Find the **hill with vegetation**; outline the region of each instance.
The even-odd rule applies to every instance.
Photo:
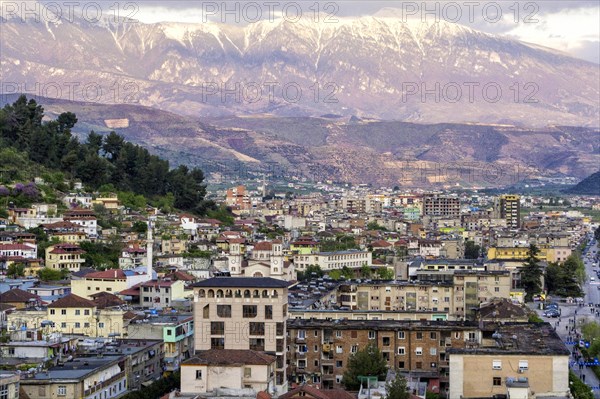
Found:
[[[583,180],[576,185],[564,191],[569,194],[584,195],[591,195],[600,196],[600,171],[598,171]]]
[[[56,191],[65,191],[70,189],[66,181],[80,180],[88,191],[119,191],[132,198],[139,196],[182,210],[199,214],[204,214],[215,205],[205,199],[206,190],[203,171],[197,168],[191,169],[184,165],[171,169],[168,161],[150,153],[147,149],[127,141],[113,131],[103,135],[90,131],[85,141],[81,142],[72,132],[78,121],[74,112],[64,112],[52,119],[45,115],[44,108],[33,99],[20,96],[14,103],[5,105],[0,111],[0,196],[15,200],[19,206],[42,198],[51,200]],[[43,177],[48,184],[42,190],[32,182],[35,177]]]

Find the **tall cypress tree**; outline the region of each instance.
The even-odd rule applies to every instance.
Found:
[[[525,261],[521,270],[521,283],[526,292],[525,301],[531,301],[534,295],[540,293],[542,289],[541,280],[543,273],[538,256],[539,252],[539,248],[535,244],[531,244],[528,251],[528,255],[526,261]]]

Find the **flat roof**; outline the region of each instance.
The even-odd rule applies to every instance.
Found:
[[[268,277],[214,277],[192,284],[192,287],[220,288],[223,287],[232,288],[236,287],[243,288],[285,288],[289,286],[289,282]]]

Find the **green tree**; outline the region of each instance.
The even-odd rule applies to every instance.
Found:
[[[406,378],[405,378],[398,372],[396,372],[395,378],[386,384],[386,394],[385,399],[410,399],[410,394],[408,390]]]
[[[7,276],[10,278],[15,278],[24,276],[24,273],[25,267],[23,264],[19,263],[12,263],[12,264],[8,266],[7,272]]]
[[[344,266],[341,270],[341,274],[346,280],[353,279],[355,276],[354,272],[353,270],[346,266]]]
[[[465,259],[476,259],[480,257],[481,251],[481,247],[471,240],[467,240],[465,243],[465,256],[464,254]]]
[[[589,386],[584,383],[577,377],[573,371],[569,371],[569,379],[570,391],[574,399],[593,399],[594,397],[593,393]]]
[[[55,281],[64,279],[68,275],[69,271],[66,269],[57,270],[46,267],[47,268],[40,269],[38,272],[38,277],[43,281]]]
[[[360,383],[359,376],[376,376],[380,380],[384,380],[387,372],[387,364],[376,344],[371,343],[363,349],[358,351],[350,356],[345,374],[344,372],[342,383],[347,390],[355,391],[360,388]]]
[[[340,280],[342,275],[341,271],[339,269],[335,269],[328,272],[329,277],[334,280]]]
[[[377,270],[377,277],[381,280],[394,280],[395,276],[394,271],[386,267],[382,267],[378,269]]]
[[[362,265],[360,271],[362,277],[365,278],[370,278],[372,274],[372,270],[366,263]]]
[[[298,271],[298,280],[301,281],[309,280],[314,277],[314,278],[318,278],[323,277],[324,273],[320,267],[321,266],[315,265],[308,265],[304,271]]]
[[[387,229],[383,226],[379,225],[376,221],[372,221],[367,224],[367,230],[374,230],[387,231]]]
[[[539,249],[535,244],[531,244],[529,248],[527,258],[521,269],[521,284],[526,293],[525,300],[527,301],[531,301],[534,295],[540,293],[542,289],[541,284],[541,278],[543,274],[539,259],[537,256],[539,253]]]
[[[148,226],[146,222],[142,221],[135,221],[132,226],[132,231],[139,234],[144,234],[147,232],[148,228]]]

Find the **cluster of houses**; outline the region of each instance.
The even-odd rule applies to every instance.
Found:
[[[371,344],[378,346],[391,372],[405,375],[412,395],[424,398],[427,392],[451,398],[534,397],[568,397],[568,349],[548,324],[530,324],[519,276],[530,243],[539,246],[541,263],[565,261],[595,226],[592,219],[578,212],[523,212],[522,208],[533,208],[544,200],[514,195],[488,196],[473,194],[374,192],[361,188],[286,198],[279,196],[267,200],[261,193],[237,186],[220,194],[234,216],[233,223],[186,214],[165,214],[152,207],[138,213],[122,206],[116,196],[101,197],[79,192],[65,196],[63,205],[37,203],[28,208],[8,207],[8,218],[0,221],[0,328],[0,356],[7,370],[0,372],[0,397],[5,388],[8,398],[82,397],[92,399],[117,398],[175,371],[181,371],[180,397],[355,398],[365,394],[345,392],[343,378],[351,355]],[[84,242],[119,244],[122,249],[114,266],[98,265],[86,254]],[[62,280],[40,281],[38,273],[47,268],[61,272]],[[38,238],[41,231],[48,239],[40,250]],[[106,219],[118,220],[120,229],[106,224]],[[593,206],[598,201],[573,198]],[[384,386],[364,386],[378,393]]]

